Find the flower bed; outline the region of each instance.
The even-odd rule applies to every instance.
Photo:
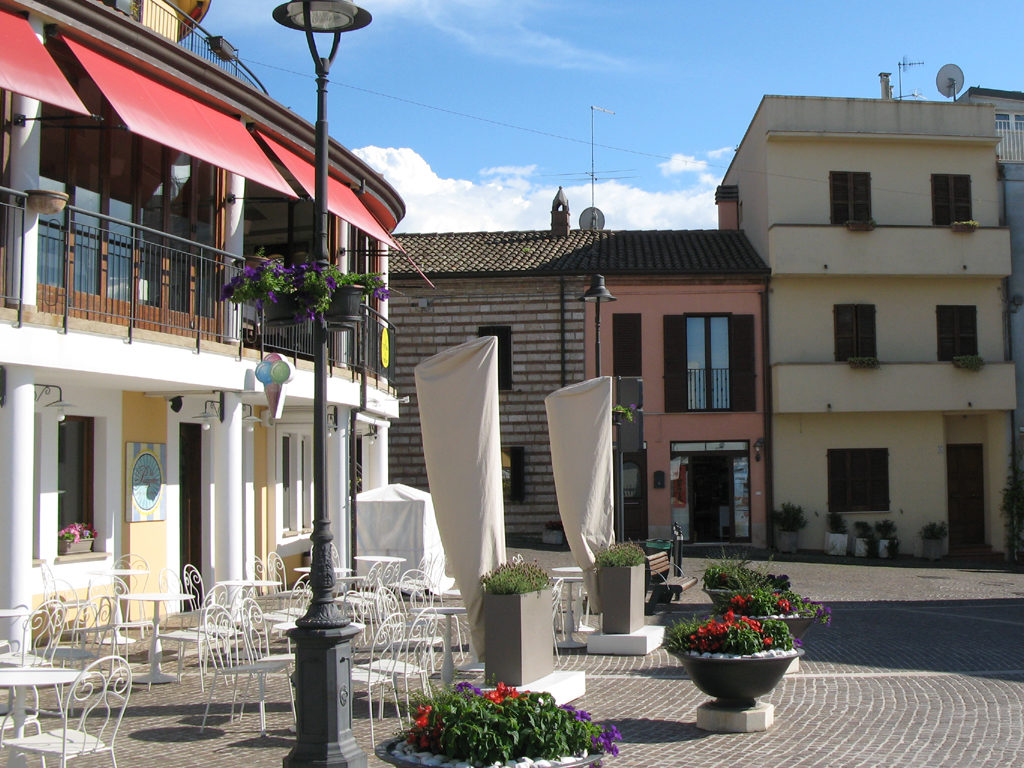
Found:
[[[730,609],[721,618],[695,619],[675,623],[666,629],[664,643],[665,649],[672,653],[711,658],[779,657],[797,655],[795,641],[785,623],[776,619],[757,620],[746,616],[738,616]]]

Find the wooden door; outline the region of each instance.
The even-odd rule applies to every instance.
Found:
[[[982,444],[949,444],[947,448],[947,476],[949,543],[951,549],[985,544],[983,455]]]
[[[644,452],[623,453],[622,478],[623,486],[624,540],[642,541],[648,539],[648,528],[646,494],[646,460]]]
[[[202,547],[202,434],[201,425],[181,423],[179,427],[179,490],[180,522],[179,527],[181,568],[190,563],[203,572]]]

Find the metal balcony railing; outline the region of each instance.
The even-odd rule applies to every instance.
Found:
[[[687,370],[688,390],[688,410],[694,411],[711,410],[728,410],[730,406],[730,373],[729,368],[723,369],[710,369],[710,377],[708,369],[691,369]]]
[[[39,215],[35,297],[25,297],[26,286],[23,278],[24,252],[25,193],[0,186],[0,305],[17,306],[19,326],[23,319],[23,305],[35,305],[38,311],[60,316],[65,333],[72,317],[126,328],[129,343],[138,329],[192,338],[199,353],[204,341],[238,345],[239,356],[245,347],[284,354],[295,359],[313,360],[312,329],[308,324],[286,328],[265,328],[255,308],[220,301],[222,287],[240,272],[243,263],[239,256],[157,230],[69,205],[58,215]],[[383,383],[392,382],[395,327],[372,307],[363,306],[364,322],[352,329],[331,334],[329,358],[331,365],[361,371]]]
[[[266,93],[266,89],[256,76],[237,59],[237,52],[223,37],[212,35],[201,27],[196,21],[166,0],[102,0],[108,5],[115,8],[136,21],[193,53],[213,63],[233,76]]]
[[[1024,162],[1024,131],[1020,130],[1014,130],[997,124],[996,131],[997,135],[1002,138],[997,148],[997,155],[999,159],[1004,162]]]

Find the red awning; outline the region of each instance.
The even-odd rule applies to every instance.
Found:
[[[38,37],[26,18],[4,11],[0,11],[0,89],[8,90],[83,115],[90,114]]]
[[[393,248],[401,250],[391,236],[369,212],[348,186],[329,176],[328,181],[328,210],[369,235]],[[259,134],[282,163],[291,173],[311,198],[315,197],[315,170],[312,164],[260,131]]]
[[[239,120],[202,103],[129,67],[115,61],[73,40],[65,38],[66,42],[131,131],[281,192],[292,198],[295,194],[245,127]]]

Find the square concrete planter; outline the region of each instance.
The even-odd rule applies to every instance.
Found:
[[[845,556],[847,553],[848,539],[848,535],[844,533],[826,533],[825,538],[825,543],[824,548],[825,554],[833,556]]]
[[[859,557],[868,557],[868,539],[862,538],[855,538],[854,556]]]
[[[941,559],[944,553],[944,539],[922,539],[922,558],[933,561]]]
[[[484,594],[485,658],[485,684],[492,685],[503,682],[511,686],[518,686],[536,681],[554,670],[552,600],[550,589],[545,589],[533,593],[502,595]]]
[[[560,546],[566,544],[564,531],[555,529],[546,529],[542,531],[542,540],[543,544]]]
[[[783,553],[796,553],[798,548],[798,541],[799,531],[786,531],[778,530],[776,538],[776,545],[779,551]]]
[[[602,567],[598,569],[598,578],[601,601],[602,617],[602,630],[604,634],[628,634],[639,631],[644,625],[644,565],[627,567]]]

